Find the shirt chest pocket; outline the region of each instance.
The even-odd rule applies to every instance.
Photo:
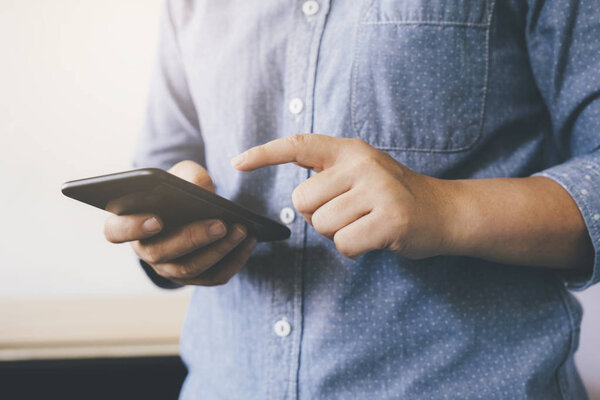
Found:
[[[358,26],[355,48],[351,102],[352,124],[356,136],[379,148],[389,150],[452,152],[466,150],[475,143],[481,134],[484,113],[487,82],[489,29],[492,0],[369,0]]]

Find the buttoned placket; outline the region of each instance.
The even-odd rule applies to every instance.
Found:
[[[298,216],[291,202],[291,194],[294,188],[309,177],[309,171],[298,167],[295,180],[291,174],[289,184],[289,194],[283,197],[284,201],[281,205],[280,221],[288,226],[292,232],[290,240],[297,251],[295,259],[286,266],[282,266],[288,274],[285,280],[287,287],[274,295],[272,333],[281,346],[285,346],[287,361],[283,364],[288,370],[279,372],[274,378],[287,383],[286,387],[280,390],[276,384],[268,394],[269,399],[298,399],[298,382],[301,340],[303,331],[302,298],[302,278],[304,246],[306,233],[308,227],[306,222]],[[312,132],[314,90],[319,47],[329,9],[329,1],[302,0],[294,3],[294,22],[289,33],[285,82],[285,97],[284,136],[300,133]]]

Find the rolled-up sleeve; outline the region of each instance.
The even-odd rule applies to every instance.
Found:
[[[550,146],[562,162],[536,174],[550,178],[557,182],[571,195],[581,212],[593,244],[595,254],[593,270],[589,273],[564,278],[569,289],[582,290],[600,280],[600,8],[596,2],[576,0],[566,2],[537,0],[530,0],[526,36],[531,66],[540,92],[549,111],[553,126]]]

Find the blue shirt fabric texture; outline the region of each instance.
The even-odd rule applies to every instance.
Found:
[[[168,168],[185,158],[206,166],[220,194],[274,220],[291,204],[291,192],[313,172],[291,165],[274,166],[243,174],[230,167],[229,159],[252,146],[296,133],[316,132],[333,136],[360,138],[422,174],[448,179],[547,176],[568,190],[582,213],[595,249],[595,264],[592,273],[572,275],[548,269],[510,266],[467,257],[437,257],[413,261],[387,251],[372,251],[353,261],[340,256],[332,242],[315,232],[298,214],[289,224],[290,240],[259,244],[245,268],[223,286],[195,288],[181,337],[181,354],[190,371],[181,392],[181,399],[579,399],[588,398],[572,361],[578,342],[582,308],[567,289],[584,289],[600,280],[600,55],[600,6],[589,0],[320,0],[314,1],[170,0],[165,3],[159,39],[158,61],[150,92],[146,122],[135,156],[134,166]],[[168,284],[148,271],[158,284]]]

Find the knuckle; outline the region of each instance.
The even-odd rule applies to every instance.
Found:
[[[353,164],[354,170],[359,171],[363,173],[370,171],[373,169],[376,163],[373,158],[370,154],[360,154],[362,155],[356,157]]]
[[[236,244],[236,240],[234,240],[232,236],[230,236],[227,241],[220,243],[219,245],[215,246],[214,251],[220,259],[226,256]]]
[[[177,280],[187,280],[195,276],[192,269],[185,265],[181,264],[168,264],[168,266],[166,269],[166,274],[165,278]]]
[[[189,250],[193,250],[205,247],[210,243],[210,239],[209,241],[210,234],[208,230],[210,225],[210,221],[197,221],[199,222],[186,226],[182,231],[183,238]]]
[[[351,251],[347,249],[338,249],[339,253],[345,257],[350,258],[354,258],[354,252]]]
[[[289,136],[288,135],[287,139],[290,143],[292,145],[296,147],[299,147],[306,143],[307,138],[307,134],[294,134]]]
[[[305,186],[301,184],[294,189],[292,193],[292,202],[295,208],[301,213],[306,213],[310,212],[308,204]]]
[[[404,241],[399,238],[398,239],[391,241],[388,245],[383,248],[385,248],[391,251],[399,254],[403,252],[404,246]]]
[[[185,237],[185,240],[189,248],[190,249],[194,249],[201,246],[201,241],[198,237],[197,231],[191,226],[187,226],[189,227],[184,228],[183,232]]]
[[[352,145],[358,148],[370,148],[371,146],[363,140],[359,138],[351,138],[351,139]]]
[[[171,265],[172,264],[168,264],[154,265],[151,262],[151,265],[157,274],[162,277],[167,279],[174,280],[178,278],[173,273],[173,269]]]
[[[186,280],[194,278],[197,274],[193,269],[187,267],[182,265],[176,271],[177,277],[175,278]]]
[[[382,248],[387,249],[398,254],[403,254],[407,248],[408,242],[408,238],[404,233],[399,233],[399,234],[391,236],[387,243],[383,244]]]
[[[372,153],[373,147],[367,143],[363,140],[358,138],[349,138],[348,141],[349,149],[353,156],[354,157],[362,155],[368,155]]]
[[[149,263],[152,264],[160,263],[163,259],[162,252],[159,246],[155,245],[148,245],[138,244],[138,249],[141,254],[143,259]]]
[[[319,209],[313,213],[311,220],[313,226],[316,231],[324,235],[330,234],[329,221],[328,217],[326,212],[322,211],[322,209]]]
[[[212,180],[209,174],[204,171],[202,173],[198,173],[194,175],[191,181],[193,183],[198,186],[205,188],[212,188],[214,185]]]
[[[352,258],[354,255],[354,253],[351,248],[348,241],[342,235],[336,234],[334,237],[334,243],[339,253],[346,257]]]
[[[189,160],[185,160],[179,162],[169,169],[169,172],[196,185],[212,190],[214,187],[213,181],[207,171],[200,165],[193,161]]]
[[[386,216],[384,221],[382,216],[379,216],[378,221],[379,219],[378,225],[383,226],[387,226],[385,233],[378,244],[378,248],[390,250],[390,251],[401,254],[405,248],[410,236],[410,214],[408,210],[398,209]],[[391,206],[386,209],[394,209]],[[387,224],[383,225],[385,221]]]

